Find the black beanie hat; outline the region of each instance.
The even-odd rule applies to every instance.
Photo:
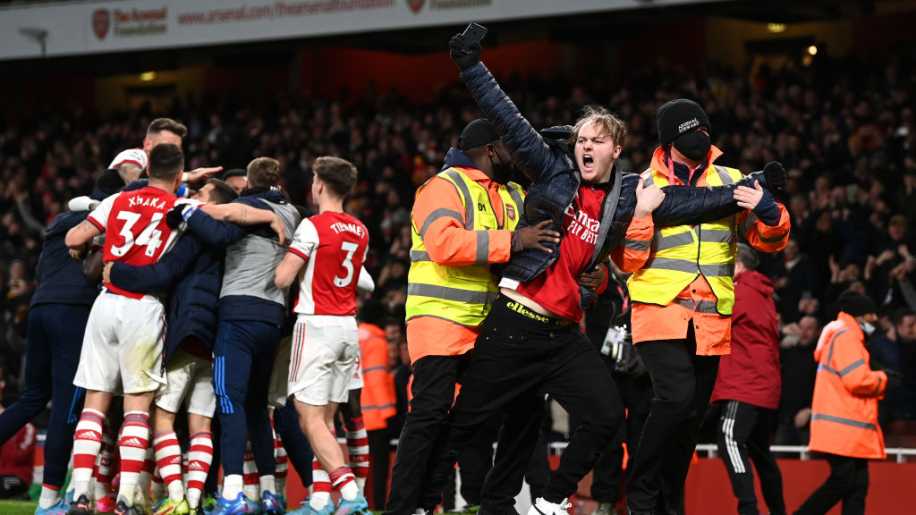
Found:
[[[459,138],[458,146],[460,150],[464,151],[480,147],[484,145],[492,143],[500,139],[500,137],[494,125],[488,119],[479,118],[470,122],[462,131]]]
[[[871,313],[878,314],[878,308],[874,302],[868,297],[852,291],[846,291],[839,297],[837,302],[840,310],[854,317],[867,315]]]
[[[687,133],[698,127],[704,127],[711,132],[710,122],[707,115],[700,105],[689,99],[680,98],[667,102],[657,109],[657,123],[660,145],[668,145],[682,135]]]

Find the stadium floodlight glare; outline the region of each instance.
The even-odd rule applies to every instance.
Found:
[[[807,49],[807,53],[812,56],[816,55],[818,51],[818,49],[816,45],[810,45]]]
[[[767,24],[767,30],[772,33],[781,33],[785,31],[787,27],[785,23],[778,23],[772,22]]]
[[[149,82],[154,81],[157,77],[157,73],[154,71],[148,71],[141,73],[139,76],[140,80],[144,82]]]

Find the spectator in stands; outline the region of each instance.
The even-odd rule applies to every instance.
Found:
[[[780,343],[780,356],[782,391],[778,417],[779,421],[775,440],[778,445],[803,445],[807,440],[807,428],[810,418],[810,409],[817,367],[813,354],[816,341],[820,332],[820,325],[816,316],[806,315],[797,323],[790,324],[783,328],[783,337]]]
[[[896,420],[909,421],[916,421],[916,313],[910,310],[902,309],[895,314],[894,321],[894,327],[891,334],[897,345],[900,359],[899,363],[901,372],[903,376],[901,387],[897,393],[893,416]]]

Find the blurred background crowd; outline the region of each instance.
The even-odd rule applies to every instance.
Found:
[[[884,400],[882,417],[892,438],[916,433],[916,278],[916,130],[913,115],[916,60],[905,51],[866,61],[820,57],[813,66],[759,67],[750,74],[711,65],[701,75],[662,63],[646,65],[612,81],[598,75],[566,77],[500,77],[507,92],[536,127],[573,122],[582,106],[593,103],[607,106],[625,120],[630,134],[618,167],[638,172],[645,168],[657,141],[654,120],[656,106],[680,95],[697,99],[711,116],[713,142],[725,152],[720,162],[750,173],[772,159],[783,162],[791,177],[785,201],[792,215],[792,241],[783,253],[765,258],[760,269],[774,280],[782,335],[783,394],[777,443],[804,444],[816,366],[812,355],[821,327],[831,319],[834,300],[847,288],[869,294],[882,308],[881,325],[869,341],[874,367],[898,370],[904,377],[903,386]],[[408,372],[403,323],[410,241],[409,215],[415,188],[437,172],[462,126],[478,114],[462,85],[456,82],[438,92],[430,103],[416,103],[396,94],[372,91],[343,101],[308,97],[274,97],[241,101],[232,97],[200,99],[175,98],[167,109],[156,112],[148,105],[104,115],[79,107],[36,112],[26,120],[0,120],[0,359],[7,365],[7,397],[14,396],[26,343],[25,322],[43,229],[72,197],[90,192],[95,177],[120,150],[141,145],[147,122],[158,114],[177,118],[190,128],[185,145],[188,169],[203,166],[243,167],[253,156],[273,156],[283,163],[286,190],[296,203],[306,204],[312,159],[326,153],[351,159],[360,169],[360,183],[346,207],[371,229],[371,248],[367,265],[378,285],[374,295],[387,309],[391,368],[403,390]]]

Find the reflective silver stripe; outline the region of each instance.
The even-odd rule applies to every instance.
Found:
[[[408,284],[408,295],[413,295],[429,297],[445,300],[474,303],[475,304],[486,304],[492,302],[497,296],[497,292],[477,292],[442,286],[412,283],[414,284]]]
[[[469,230],[474,228],[474,216],[475,204],[467,185],[460,174],[454,170],[449,170],[445,174],[452,179],[460,191],[464,198],[466,216],[465,219],[465,228]]]
[[[657,257],[649,261],[648,268],[657,269],[661,269],[678,271],[690,273],[695,273],[698,271],[697,264],[692,261],[682,260],[670,258],[661,258]]]
[[[624,242],[624,246],[629,249],[641,251],[649,250],[651,245],[650,241],[640,240],[633,240],[625,239]]]
[[[839,377],[843,377],[847,375],[856,369],[864,365],[864,360],[860,359],[841,370],[837,370],[834,368],[826,364],[821,364],[818,366],[818,370],[827,372],[835,375]]]
[[[828,343],[828,352],[826,362],[829,363],[832,361],[832,356],[834,348],[834,344],[837,338],[842,335],[849,331],[849,329],[845,329],[838,331],[833,335],[831,339]]]
[[[518,188],[511,185],[507,185],[507,189],[508,189],[511,196],[516,205],[516,215],[520,217],[521,215],[520,211],[522,210],[524,205],[524,201]]]
[[[646,187],[652,186],[654,183],[654,179],[652,174],[651,173],[644,179],[643,180],[643,186]]]
[[[445,217],[454,219],[461,223],[462,219],[461,214],[453,210],[445,208],[437,208],[430,213],[425,220],[419,232],[420,238],[424,237],[432,223],[441,218]]]
[[[734,271],[734,263],[718,264],[698,264],[692,261],[669,258],[659,258],[657,257],[648,264],[648,268],[670,270],[691,273],[695,273],[698,271],[707,277],[732,276]]]
[[[476,254],[475,263],[480,264],[485,264],[488,262],[489,246],[489,233],[485,230],[476,231]]]
[[[730,243],[733,239],[733,231],[726,229],[701,229],[700,236],[700,240],[704,242],[717,243]]]
[[[424,262],[431,261],[429,254],[425,251],[411,250],[409,255],[411,262]]]
[[[383,365],[379,365],[379,366],[368,367],[361,370],[365,374],[370,372],[383,371],[387,371],[387,367]]]
[[[839,376],[840,374],[837,370],[825,364],[819,364],[817,370],[826,372]]]
[[[732,262],[727,264],[703,264],[699,265],[700,271],[705,277],[715,277],[726,276],[730,277],[734,275],[734,265]]]
[[[725,185],[730,185],[734,184],[734,181],[726,168],[715,164],[715,168],[724,186]]]
[[[689,232],[684,232],[672,235],[664,236],[660,236],[660,232],[656,234],[656,251],[659,251],[668,249],[683,245],[690,244],[694,242],[693,234]]]
[[[864,360],[860,359],[855,361],[846,367],[839,371],[839,375],[842,377],[850,373],[856,369],[864,365],[865,364]]]
[[[817,413],[812,414],[812,421],[821,420],[828,421],[840,424],[871,430],[876,430],[875,424],[867,422],[825,414]]]
[[[688,299],[682,299],[676,298],[674,302],[691,310],[702,313],[717,313],[717,306],[715,301],[702,300],[698,302]]]

